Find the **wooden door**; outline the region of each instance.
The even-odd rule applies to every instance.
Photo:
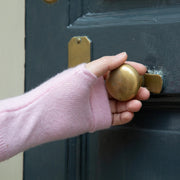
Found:
[[[144,103],[144,108],[138,113],[136,113],[134,120],[130,123],[124,126],[114,127],[110,129],[62,141],[46,144],[30,150],[25,153],[24,172],[24,179],[27,180],[50,180],[68,179],[71,180],[90,180],[121,179],[125,180],[140,179],[146,180],[159,179],[167,180],[180,178],[180,75],[179,71],[180,67],[180,0],[71,0],[59,0],[55,3],[51,4],[46,3],[42,0],[26,0],[26,90],[31,89],[52,76],[66,68],[68,64],[68,42],[74,36],[87,35],[92,41],[92,59],[96,59],[102,56],[114,54],[125,51],[129,54],[129,60],[140,62],[146,65],[152,70],[162,70],[165,82],[163,94],[152,96],[150,100]]]

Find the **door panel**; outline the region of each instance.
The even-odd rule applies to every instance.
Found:
[[[69,31],[72,35],[75,34],[81,34],[86,33],[90,37],[93,42],[93,55],[94,59],[105,54],[113,54],[117,53],[121,51],[127,51],[129,56],[129,60],[140,62],[148,66],[149,70],[159,70],[163,72],[165,82],[163,94],[180,94],[180,73],[178,73],[180,67],[180,63],[179,59],[180,55],[179,47],[180,37],[180,6],[176,5],[175,7],[162,8],[158,9],[157,8],[125,10],[115,12],[95,13],[86,13],[82,16],[76,19],[69,27]]]
[[[96,179],[100,180],[109,179],[126,179],[124,180],[139,179],[147,180],[154,179],[161,179],[165,180],[174,179],[179,179],[180,162],[179,161],[180,142],[179,129],[180,131],[179,120],[180,115],[179,111],[173,111],[168,112],[162,111],[154,111],[152,114],[152,111],[142,111],[134,118],[133,122],[128,125],[121,127],[111,128],[110,130],[106,131],[99,132],[90,136],[88,145],[89,149],[88,154],[89,159],[88,168],[89,172],[88,177],[90,179]]]
[[[138,113],[136,113],[134,120],[127,125],[113,128],[92,134],[88,134],[73,138],[68,140],[52,143],[35,148],[25,153],[25,171],[24,175],[25,179],[87,179],[92,180],[99,179],[162,179],[179,179],[180,161],[179,160],[180,139],[179,135],[180,125],[179,121],[180,117],[180,75],[179,71],[180,65],[180,53],[179,49],[180,35],[180,10],[179,1],[175,0],[159,1],[152,0],[147,1],[101,0],[96,1],[94,0],[60,0],[56,3],[52,4],[47,4],[39,0],[26,0],[26,90],[32,88],[63,69],[67,68],[68,56],[68,42],[74,36],[87,35],[92,41],[92,59],[96,59],[102,56],[114,54],[125,51],[129,54],[129,60],[140,62],[148,66],[149,69],[162,70],[165,82],[163,94],[159,95],[152,95],[149,101],[143,102],[144,108]],[[48,170],[44,172],[44,167]]]

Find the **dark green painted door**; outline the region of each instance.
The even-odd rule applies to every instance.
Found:
[[[137,113],[133,121],[128,125],[117,127],[91,134],[87,134],[79,137],[47,144],[37,147],[26,152],[24,162],[24,179],[27,180],[80,180],[84,179],[91,180],[104,180],[108,179],[119,180],[153,180],[151,179],[163,180],[180,179],[180,75],[179,71],[180,65],[180,0],[66,0],[59,0],[53,4],[48,4],[41,0],[26,0],[26,90],[29,90],[67,67],[68,58],[67,55],[68,49],[67,45],[71,37],[79,35],[87,35],[92,41],[92,55],[93,59],[106,55],[115,54],[125,50],[129,56],[129,60],[140,62],[146,65],[151,69],[163,70],[165,82],[163,94],[157,96],[153,96],[148,102],[144,102],[144,107],[141,112]]]

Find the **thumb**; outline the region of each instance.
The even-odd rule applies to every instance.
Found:
[[[92,73],[98,77],[105,75],[107,72],[112,70],[115,69],[121,65],[127,60],[127,56],[126,52],[123,52],[114,56],[105,56],[101,58],[91,62],[87,64],[86,63],[86,68]]]

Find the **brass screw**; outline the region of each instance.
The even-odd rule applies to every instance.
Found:
[[[77,44],[80,44],[81,42],[81,38],[77,38]]]
[[[58,1],[56,0],[44,0],[45,2],[50,4],[55,3]]]

